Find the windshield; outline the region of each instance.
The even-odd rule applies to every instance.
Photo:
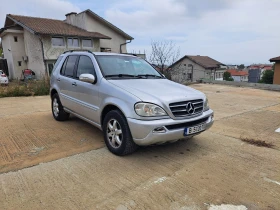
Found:
[[[161,74],[156,71],[151,65],[141,58],[129,56],[107,55],[98,55],[100,56],[96,56],[104,77],[107,78],[136,78],[134,79],[141,78],[151,78],[156,79],[163,78]]]

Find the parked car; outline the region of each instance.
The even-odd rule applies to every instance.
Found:
[[[51,76],[51,87],[52,113],[54,118],[59,121],[63,121],[68,119],[70,113],[88,122],[102,130],[104,134],[104,140],[109,150],[116,155],[125,155],[134,152],[138,146],[146,145],[159,144],[176,141],[180,139],[192,137],[210,128],[214,122],[213,111],[209,108],[207,97],[202,93],[189,87],[168,80],[147,62],[141,58],[130,55],[107,53],[95,53],[79,51],[70,51],[63,54],[58,58]]]
[[[9,80],[5,73],[1,70],[0,71],[0,85],[8,85],[9,84]]]

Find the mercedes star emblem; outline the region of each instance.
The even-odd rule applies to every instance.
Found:
[[[194,103],[189,102],[186,106],[187,113],[190,114],[194,114],[195,110],[195,108],[193,104]]]

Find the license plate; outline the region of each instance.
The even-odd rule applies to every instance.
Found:
[[[205,130],[205,125],[206,125],[204,122],[203,124],[195,125],[197,126],[189,127],[184,129],[184,136],[185,136],[197,133],[202,131]]]

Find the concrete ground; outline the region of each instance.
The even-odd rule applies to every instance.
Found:
[[[0,209],[154,209],[218,209],[261,209],[275,210],[280,209],[280,134],[274,131],[280,127],[280,96],[279,92],[215,85],[198,84],[193,87],[206,93],[209,99],[211,107],[215,112],[215,124],[211,129],[192,139],[162,146],[155,146],[142,148],[137,152],[127,157],[118,157],[108,152],[104,145],[100,131],[76,118],[72,118],[69,122],[58,123],[51,119],[50,104],[49,97],[11,98],[0,99],[0,170],[4,172],[13,170],[16,172],[0,173]],[[241,141],[241,137],[273,143],[273,148],[258,147]]]

